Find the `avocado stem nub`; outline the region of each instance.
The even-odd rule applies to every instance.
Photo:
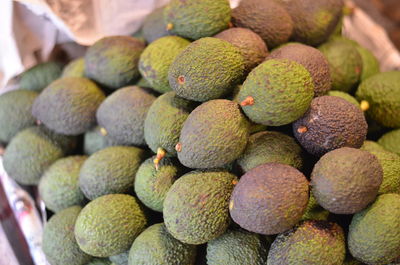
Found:
[[[185,82],[185,77],[181,75],[181,77],[180,75],[177,79],[179,85],[183,85]]]
[[[250,96],[246,97],[240,104],[242,106],[254,105],[254,98]]]
[[[153,160],[156,170],[160,169],[159,168],[159,164],[161,160],[165,157],[166,153],[166,151],[162,148],[158,148],[157,151],[156,158]]]
[[[301,134],[307,132],[308,131],[307,127],[303,126],[300,126],[297,130],[297,132]]]
[[[232,183],[234,185],[235,185],[239,182],[237,180],[233,180]]]
[[[100,130],[101,135],[103,136],[107,136],[108,134],[107,130],[105,128],[101,127]]]
[[[365,100],[362,100],[360,104],[360,107],[362,111],[367,111],[370,107],[369,102]]]
[[[177,152],[181,152],[182,148],[182,144],[181,143],[177,143],[175,147],[175,149]]]
[[[174,26],[173,25],[172,23],[168,23],[166,27],[167,32],[168,31],[172,30]]]

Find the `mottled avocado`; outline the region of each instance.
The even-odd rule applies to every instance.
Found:
[[[361,212],[354,215],[349,228],[348,241],[348,245],[351,255],[364,263],[371,264],[382,265],[390,263],[400,256],[400,194],[385,194],[379,196],[373,204]]]
[[[163,216],[166,227],[173,237],[185,243],[198,245],[205,243],[222,235],[229,226],[230,222],[228,207],[230,197],[235,184],[237,183],[237,177],[225,171],[192,171],[179,178],[172,186],[168,192],[164,202]]]
[[[61,77],[85,77],[85,62],[83,57],[82,57],[72,61],[65,66],[62,73]]]
[[[385,149],[389,151],[397,154],[400,155],[400,129],[396,129],[398,130],[393,130],[385,134],[379,138],[378,143],[380,145]]]
[[[135,79],[139,77],[138,63],[140,55],[145,47],[143,42],[133,37],[125,36],[111,36],[109,37],[105,37],[97,41],[91,46],[88,49],[85,55],[85,75],[89,78],[110,89],[117,89],[131,84]]]
[[[57,62],[47,62],[45,63],[41,63],[34,66],[23,72],[20,76],[19,89],[24,90],[30,90],[40,92],[45,88],[52,82],[60,77],[62,70],[62,65]]]
[[[118,142],[113,140],[109,135],[102,135],[106,133],[105,129],[98,126],[97,126],[91,130],[86,132],[84,136],[84,154],[89,155],[93,154],[94,153],[107,147],[112,146],[118,145]]]
[[[104,132],[121,145],[145,145],[144,132],[144,123],[148,110],[156,98],[149,90],[135,86],[129,86],[118,90],[106,98],[106,99],[99,107],[96,115],[98,124],[105,129]]]
[[[151,43],[156,40],[162,37],[170,35],[170,34],[167,29],[167,26],[164,21],[164,17],[163,13],[164,11],[164,7],[161,7],[156,9],[152,12],[144,19],[142,29],[143,36],[145,40],[149,43]]]
[[[179,161],[185,166],[191,168],[202,168],[204,169],[221,167],[235,160],[242,154],[247,144],[249,133],[249,124],[245,117],[241,112],[238,104],[228,100],[220,99],[206,102],[199,106],[192,112],[184,123],[183,127],[180,134],[179,142],[176,147],[178,154]]]
[[[57,80],[50,84],[36,99],[32,108],[32,112],[33,116],[50,129],[58,133],[66,135],[78,135],[84,133],[96,125],[96,111],[105,98],[104,94],[96,84],[88,79],[75,77],[66,77]]]
[[[300,119],[293,123],[293,127],[294,135],[302,146],[311,154],[316,156],[320,156],[332,150],[343,147],[347,147],[360,148],[365,140],[367,132],[367,123],[363,113],[360,108],[349,102],[341,98],[334,96],[324,96],[313,99],[310,109]]]
[[[299,63],[285,59],[272,59],[264,62],[252,70],[248,76],[239,92],[238,98],[244,112],[253,122],[269,126],[279,126],[288,124],[299,118],[306,112],[309,107],[314,94],[314,85],[310,73]]]
[[[319,205],[312,191],[310,191],[309,201],[308,202],[307,207],[301,219],[302,220],[327,220],[329,215],[329,212]]]
[[[293,227],[301,218],[307,206],[309,195],[308,181],[304,175],[296,169],[287,165],[276,163],[266,163],[250,170],[246,174],[241,177],[232,194],[229,206],[230,214],[233,220],[243,228],[250,231],[267,235],[277,234],[285,231]]]
[[[0,95],[0,142],[8,143],[17,133],[24,129],[35,125],[36,119],[32,116],[31,112],[32,106],[34,101],[38,95],[38,93],[34,91],[22,90],[13,90]]]
[[[351,95],[345,92],[336,90],[331,90],[333,91],[329,91],[327,95],[330,96],[334,96],[342,98],[358,107],[360,107],[360,103]]]
[[[267,265],[281,265],[296,264],[319,265],[342,265],[344,261],[346,249],[345,246],[345,238],[343,230],[340,226],[335,223],[324,221],[309,220],[303,222],[294,228],[278,236],[272,244],[269,252]]]
[[[376,57],[372,54],[372,52],[365,48],[359,45],[356,45],[356,48],[360,55],[362,59],[363,67],[361,75],[361,81],[363,81],[372,76],[380,72],[380,67],[379,62]]]
[[[153,265],[163,264],[180,265],[178,264],[187,265],[195,265],[196,250],[196,246],[183,243],[171,236],[162,222],[158,224],[155,224],[149,227],[136,238],[129,252],[129,265],[146,265],[144,264]]]
[[[385,149],[380,145],[376,142],[368,140],[365,140],[363,144],[360,148],[361,150],[370,151],[385,151]]]

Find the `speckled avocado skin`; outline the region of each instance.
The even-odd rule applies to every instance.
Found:
[[[182,128],[179,140],[180,146],[180,150],[178,154],[179,161],[185,166],[191,168],[200,168],[204,169],[221,167],[233,161],[239,157],[245,149],[248,140],[249,132],[249,124],[245,117],[241,112],[238,104],[228,100],[221,99],[219,100],[214,100],[204,103],[198,107],[189,115]]]
[[[156,40],[162,37],[166,36],[171,35],[166,28],[166,25],[164,21],[164,7],[161,7],[156,9],[151,13],[147,16],[143,22],[142,31],[144,39],[149,43],[151,43]]]
[[[287,265],[292,264],[323,265],[342,265],[345,258],[345,238],[343,230],[340,226],[335,223],[323,221],[308,220],[310,221],[305,221],[291,230],[279,235],[272,244],[268,257],[267,265]]]
[[[383,147],[376,142],[374,141],[369,140],[365,140],[363,144],[360,149],[362,150],[369,151],[386,151]]]
[[[237,177],[225,171],[192,171],[179,178],[172,186],[168,192],[164,202],[164,221],[167,229],[173,237],[184,243],[197,245],[205,243],[216,238],[224,233],[228,227],[230,222],[228,207],[229,201],[235,182],[237,182]]]
[[[64,67],[61,77],[85,77],[85,62],[83,57],[73,60],[68,64]]]
[[[134,242],[129,252],[129,265],[165,264],[172,265],[195,265],[196,250],[196,246],[183,243],[179,241],[170,235],[163,222],[149,227],[138,236]]]
[[[329,215],[329,212],[320,206],[317,201],[311,190],[307,207],[301,219],[302,221],[305,220],[327,220]]]
[[[384,148],[389,151],[397,154],[400,155],[400,129],[396,129],[398,130],[393,130],[385,134],[381,137],[379,138],[378,143],[380,145]]]
[[[57,62],[47,62],[45,63],[41,63],[32,67],[21,74],[19,84],[19,89],[24,90],[30,90],[40,92],[45,88],[52,82],[60,77],[62,70],[62,65]]]
[[[347,147],[360,148],[365,140],[367,132],[367,123],[361,109],[341,98],[333,96],[323,96],[313,99],[310,109],[298,120],[293,123],[293,131],[296,138],[307,152],[316,156],[320,156],[332,150],[342,147]]]
[[[287,165],[276,163],[267,163],[254,168],[243,175],[233,191],[229,207],[232,219],[244,229],[257,233],[268,235],[280,233],[292,228],[301,218],[306,208],[309,196],[308,182],[305,176],[295,168]]]

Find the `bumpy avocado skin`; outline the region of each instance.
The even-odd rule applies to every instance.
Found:
[[[41,63],[32,67],[21,74],[19,84],[19,89],[26,90],[30,90],[40,92],[45,88],[52,82],[60,77],[62,70],[62,64],[55,62],[47,62],[45,63]]]
[[[372,76],[380,72],[380,67],[379,62],[375,56],[367,49],[357,44],[356,48],[360,55],[362,59],[363,65],[363,69],[361,75],[361,81],[363,81]]]
[[[373,155],[366,151],[353,148],[344,147],[329,152],[320,158],[314,167],[311,176],[311,183],[314,194],[319,204],[330,212],[338,214],[352,214],[360,211],[365,208],[368,204],[374,201],[380,188],[383,178],[383,171],[378,159]]]
[[[384,126],[391,128],[396,128],[400,127],[400,71],[392,71],[390,72],[384,72],[375,75],[362,82],[357,91],[356,96],[359,101],[366,100],[369,104],[369,108],[366,113],[374,120]]]
[[[43,244],[42,248],[48,261],[53,265],[63,265],[68,264],[85,265],[91,261],[92,257],[82,251],[77,244],[74,234],[74,228],[76,220],[82,208],[79,206],[73,206],[59,212],[51,217],[45,226],[43,234]]]
[[[260,35],[267,45],[268,48],[272,49],[288,41],[293,31],[293,21],[287,11],[279,4],[272,0],[256,1],[258,0],[246,0],[240,2],[239,6],[232,10],[232,21],[235,26],[239,27],[248,28]]]
[[[321,96],[326,94],[331,88],[332,83],[329,66],[328,62],[324,55],[317,49],[313,47],[298,43],[290,43],[272,51],[268,58],[269,59],[286,59],[295,61],[303,65],[310,73],[314,83],[314,96]]]
[[[128,265],[129,251],[128,251],[112,256],[109,257],[110,261],[114,264],[112,265]]]
[[[367,123],[363,113],[360,108],[339,97],[331,96],[323,96],[313,99],[310,109],[298,120],[293,123],[293,131],[296,138],[302,146],[311,154],[316,156],[320,156],[332,150],[342,147],[347,147],[360,148],[365,140],[367,132]]]
[[[92,155],[94,153],[107,147],[112,146],[118,145],[118,142],[114,141],[109,135],[102,135],[101,131],[101,127],[97,126],[96,127],[89,131],[85,133],[84,138],[84,154],[88,155]]]
[[[29,127],[16,135],[11,141],[7,147],[3,159],[3,164],[5,169],[9,176],[21,184],[30,185],[37,185],[44,171],[54,162],[67,154],[75,145],[75,139],[70,137],[62,136],[51,132],[43,127]]]
[[[88,156],[70,156],[72,157],[63,158],[58,160],[54,163],[46,170],[39,183],[39,193],[47,208],[54,212],[58,212],[66,208],[76,205],[83,205],[85,202],[85,197],[79,186],[79,172],[83,163],[84,163]]]
[[[160,264],[177,265],[195,265],[196,250],[196,246],[183,243],[179,241],[170,235],[163,222],[149,227],[136,238],[129,252],[129,265],[156,265]]]
[[[73,60],[64,67],[61,77],[85,77],[85,62],[83,57]]]
[[[121,194],[110,194],[98,198],[92,201],[83,208],[76,221],[74,232],[79,246],[83,251],[93,256],[100,257],[109,257],[127,251],[131,246],[134,240],[144,229],[146,225],[146,218],[138,203],[136,198],[129,195]]]
[[[122,145],[145,145],[144,132],[144,124],[147,113],[150,107],[156,98],[149,90],[135,86],[129,86],[124,88],[119,89],[109,96],[106,99],[100,106],[97,111],[96,117],[99,125],[106,129],[108,135],[115,141]]]
[[[329,212],[320,206],[317,201],[311,190],[310,193],[309,200],[307,206],[307,207],[301,219],[302,221],[307,220],[327,220],[329,215]]]
[[[356,258],[364,263],[381,265],[388,264],[400,256],[400,194],[385,194],[379,196],[373,204],[361,212],[354,215],[349,227],[348,242],[350,253]]]
[[[245,59],[238,48],[226,41],[220,39],[207,37],[193,42],[184,49],[176,58],[171,65],[169,72],[169,83],[172,89],[176,92],[178,96],[191,100],[202,102],[222,97],[232,92],[233,88],[242,81],[245,71]]]
[[[109,259],[105,258],[94,258],[92,261],[85,265],[112,265],[112,263]]]
[[[260,265],[266,265],[267,259],[268,249],[265,242],[262,240],[262,236],[257,234],[248,232],[243,230],[228,230],[225,234],[207,243],[207,265],[241,265],[245,264]]]
[[[385,134],[379,138],[378,143],[379,145],[383,146],[383,148],[389,151],[397,154],[400,155],[400,129],[396,129],[398,130],[393,130]]]
[[[269,131],[262,131],[250,136],[248,143],[244,152],[238,159],[237,162],[244,172],[247,172],[253,168],[265,163],[274,162],[290,165],[298,169],[301,169],[303,165],[303,159],[304,155],[302,149],[296,142],[294,138],[279,132]]]
[[[294,264],[321,265],[342,265],[345,258],[345,238],[343,230],[340,226],[335,223],[324,221],[309,220],[304,222],[292,229],[278,236],[272,244],[268,257],[267,265]]]
[[[172,35],[168,32],[166,24],[164,22],[164,17],[163,13],[164,11],[164,7],[161,7],[156,9],[151,13],[147,16],[143,22],[142,31],[144,39],[149,43],[151,43],[160,38],[165,36]]]
[[[31,113],[31,109],[34,101],[38,95],[38,93],[34,91],[22,90],[13,90],[0,95],[0,142],[8,143],[18,132],[24,129],[35,125],[35,119]]]
[[[362,150],[369,151],[385,151],[385,149],[380,145],[376,142],[368,140],[365,140],[363,144],[360,149]]]
[[[140,57],[139,64],[139,70],[141,74],[149,83],[151,87],[155,90],[160,93],[164,93],[172,90],[169,84],[168,77],[168,72],[171,65],[174,60],[180,53],[183,50],[190,44],[190,41],[180,37],[176,36],[167,36],[159,39],[155,41],[145,48],[143,52]]]
[[[184,243],[197,245],[205,243],[223,234],[229,226],[230,222],[228,207],[229,201],[235,182],[237,182],[237,177],[225,171],[192,171],[179,178],[172,186],[168,192],[164,202],[163,214],[166,227],[173,237]]]
[[[308,182],[305,176],[295,168],[287,165],[276,163],[267,163],[254,168],[243,175],[233,191],[229,207],[231,218],[244,229],[257,233],[268,235],[280,233],[292,228],[301,218],[306,208],[309,196]]]
[[[238,104],[228,100],[221,99],[219,100],[214,100],[204,103],[195,109],[189,116],[184,123],[180,136],[179,141],[180,148],[178,154],[179,161],[185,166],[191,168],[200,168],[204,169],[221,167],[237,159],[243,152],[247,144],[249,133],[249,124],[245,117],[241,112]]]
[[[228,0],[204,0],[200,1],[196,0],[187,0],[183,1],[179,0],[171,0],[164,10],[164,21],[165,25],[170,26],[172,30],[169,30],[172,34],[182,36],[182,37],[195,40],[206,37],[210,37],[227,28],[231,19],[231,9]]]
[[[351,95],[345,92],[336,90],[331,90],[333,91],[329,91],[327,95],[330,96],[334,96],[342,98],[358,107],[360,107],[360,103]]]
[[[279,126],[288,124],[299,118],[306,112],[309,107],[314,94],[314,85],[310,73],[299,63],[285,59],[272,59],[266,61],[255,68],[248,76],[243,85],[238,97],[240,102],[244,101],[249,97],[254,98],[254,103],[249,105],[241,107],[245,113],[253,122],[269,126]]]
[[[84,133],[96,125],[96,111],[105,98],[104,94],[96,84],[88,79],[75,77],[66,77],[57,80],[50,84],[36,99],[33,105],[32,110],[33,116],[43,123],[50,129],[58,133],[66,135],[78,135]]]
[[[92,200],[99,197],[107,194],[128,193],[133,187],[135,175],[141,163],[145,158],[145,151],[137,147],[117,146],[112,146],[99,151],[90,156],[85,162],[80,170],[79,185],[82,191],[88,199]]]
[[[138,63],[140,55],[146,46],[141,40],[127,36],[112,36],[102,38],[89,47],[85,55],[85,75],[89,78],[106,87],[112,89],[116,89],[131,84],[135,79],[139,77]]]

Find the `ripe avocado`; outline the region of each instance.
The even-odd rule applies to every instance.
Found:
[[[85,77],[85,62],[83,57],[82,57],[72,61],[64,67],[61,77]]]
[[[55,80],[59,78],[61,74],[62,70],[62,65],[57,62],[47,62],[45,63],[41,63],[34,66],[23,72],[20,76],[19,89],[24,90],[30,90],[40,92]]]
[[[400,129],[396,129],[398,130],[393,130],[385,134],[379,138],[378,143],[380,145],[384,148],[389,151],[397,154],[400,155]]]
[[[342,98],[358,107],[360,107],[360,103],[351,95],[345,92],[336,90],[331,90],[333,91],[329,91],[327,95],[330,96],[334,96]]]
[[[104,132],[105,134],[105,130],[98,126],[97,126],[91,130],[86,132],[84,136],[84,154],[88,155],[92,155],[94,153],[107,147],[112,146],[118,145],[118,143],[112,139],[109,135],[103,135]]]
[[[147,43],[151,43],[160,38],[166,36],[170,35],[170,34],[167,29],[167,27],[164,21],[164,7],[161,7],[156,9],[152,12],[144,19],[142,29],[143,36]]]

